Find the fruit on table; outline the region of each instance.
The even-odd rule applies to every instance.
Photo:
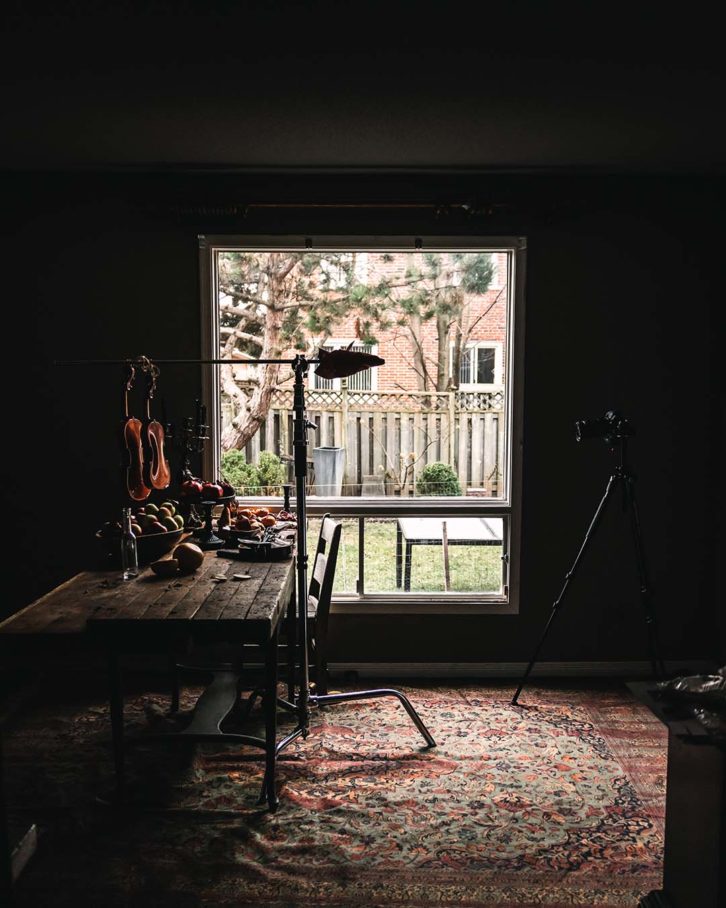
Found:
[[[172,553],[172,558],[177,561],[179,573],[190,573],[200,567],[204,559],[204,554],[201,548],[193,543],[187,542],[183,542],[176,546]]]
[[[167,527],[157,520],[154,520],[145,527],[142,535],[150,535],[169,532],[168,531]]]
[[[221,486],[216,483],[206,482],[203,485],[201,494],[204,500],[213,500],[222,497],[223,491]]]
[[[150,503],[132,510],[132,531],[137,537],[177,531],[184,528],[184,517],[177,513],[177,502],[168,499],[160,506]],[[121,524],[117,522],[106,522],[100,530],[101,537],[106,538],[121,535]]]
[[[259,522],[265,527],[275,526],[277,522],[276,518],[272,515],[268,513],[269,514],[262,515]]]
[[[179,563],[177,558],[164,558],[151,563],[150,568],[157,576],[164,577],[168,577],[176,575],[179,570]]]
[[[277,513],[277,519],[281,521],[295,521],[296,519],[295,514],[288,511],[282,510]]]
[[[204,483],[201,480],[196,478],[189,478],[191,479],[184,480],[181,485],[181,491],[183,495],[193,497],[201,495]]]

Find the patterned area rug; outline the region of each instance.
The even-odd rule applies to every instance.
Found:
[[[291,746],[279,763],[280,810],[272,816],[255,805],[262,777],[260,754],[245,747],[139,745],[128,756],[133,806],[121,816],[93,802],[112,782],[107,711],[100,693],[67,692],[56,703],[35,708],[7,738],[7,788],[13,815],[39,824],[42,844],[17,885],[19,908],[72,905],[115,906],[299,906],[433,906],[636,906],[640,896],[661,886],[665,776],[665,729],[621,687],[602,685],[583,690],[540,686],[526,689],[521,706],[510,706],[510,685],[405,686],[439,745],[429,751],[395,700],[361,701],[317,711],[310,739]],[[141,731],[168,724],[166,697],[152,691],[127,697],[128,727]]]

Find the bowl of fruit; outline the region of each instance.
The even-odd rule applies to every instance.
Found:
[[[181,484],[181,496],[186,502],[195,504],[214,503],[222,503],[233,500],[236,493],[234,487],[224,480],[206,481],[188,474]]]
[[[184,517],[177,512],[178,503],[174,501],[166,501],[158,505],[151,503],[132,509],[132,529],[136,537],[139,564],[149,564],[168,552],[181,541],[184,534]],[[107,522],[96,534],[103,561],[111,566],[120,564],[120,546],[121,522]]]
[[[268,509],[261,507],[243,507],[237,509],[236,516],[228,528],[220,527],[220,531],[229,539],[252,539],[262,537],[266,529],[277,526],[277,519]]]

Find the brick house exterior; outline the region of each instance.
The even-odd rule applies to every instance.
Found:
[[[468,295],[466,310],[469,320],[476,323],[469,338],[469,345],[491,346],[496,352],[496,365],[493,385],[503,384],[506,336],[506,316],[508,300],[507,275],[507,252],[492,253],[495,269],[490,288],[484,295]],[[418,377],[412,365],[412,352],[406,328],[373,329],[378,342],[374,350],[387,363],[371,375],[372,388],[381,391],[405,390],[418,391]],[[376,252],[368,252],[360,267],[364,267],[367,282],[375,282],[383,278],[394,281],[402,277],[416,253],[399,253],[392,256]],[[356,336],[356,322],[360,313],[352,308],[350,314],[336,325],[329,338],[319,337],[317,342],[336,347],[354,340]],[[435,319],[423,322],[420,334],[425,359],[435,379],[438,354],[437,335]],[[451,386],[458,387],[460,381],[452,379]],[[311,387],[315,387],[315,378],[311,378]],[[295,351],[289,350],[284,355],[293,355]]]

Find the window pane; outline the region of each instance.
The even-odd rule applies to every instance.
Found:
[[[474,351],[470,349],[463,352],[461,356],[460,381],[460,384],[468,384],[472,383],[472,360]]]
[[[359,589],[359,522],[364,521],[364,557],[363,561],[365,594],[406,592],[435,593],[441,592],[462,593],[503,594],[503,556],[502,538],[503,518],[450,518],[342,518],[342,532],[333,594],[353,594]],[[311,568],[319,534],[321,518],[311,518],[309,522],[308,548]],[[448,546],[443,545],[445,523]]]
[[[235,456],[246,494],[265,453],[267,474],[280,467],[286,481],[292,480],[292,376],[289,367],[259,367],[254,362],[265,350],[265,358],[290,358],[298,351],[342,346],[336,339],[356,339],[354,349],[377,353],[386,364],[342,379],[320,378],[311,367],[306,389],[307,416],[317,427],[309,432],[310,495],[395,496],[406,498],[440,495],[502,497],[506,488],[506,379],[496,391],[476,391],[477,384],[493,385],[495,374],[494,342],[503,361],[507,362],[509,287],[492,283],[494,274],[508,275],[511,251],[446,252],[332,251],[259,251],[226,249],[217,251],[220,358],[238,358],[240,363],[220,368],[222,412],[222,463]],[[342,449],[334,481],[321,473],[315,449]],[[460,363],[458,381],[450,372],[451,356]]]
[[[479,384],[494,384],[495,351],[493,348],[485,348],[481,347],[477,349],[477,375],[476,382]]]

